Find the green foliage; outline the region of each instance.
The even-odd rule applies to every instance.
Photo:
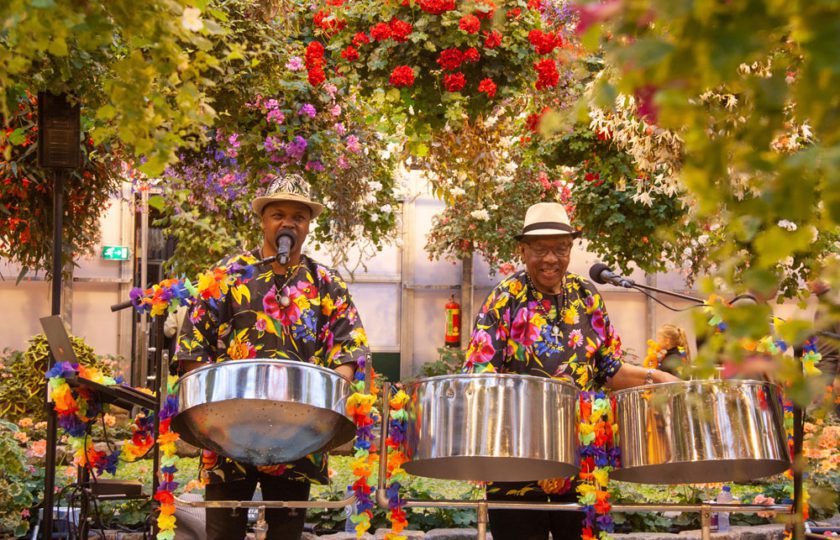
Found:
[[[45,419],[44,407],[45,377],[47,363],[49,356],[49,346],[43,333],[29,339],[30,346],[24,352],[4,350],[0,358],[0,417],[15,421],[28,416],[36,421]],[[86,344],[82,338],[71,336],[71,340],[78,362],[84,365],[98,368],[106,375],[112,375],[112,367],[116,362],[110,358],[97,356],[92,348]]]
[[[30,468],[24,450],[13,435],[20,432],[17,426],[4,420],[0,420],[0,533],[12,534],[16,537],[22,536],[29,530],[29,523],[26,514],[39,498],[38,488],[32,490],[34,484],[41,484],[36,471]]]
[[[421,366],[420,377],[429,377],[454,374],[460,373],[465,360],[465,350],[460,348],[442,347],[438,349],[439,356],[438,360],[426,363]]]

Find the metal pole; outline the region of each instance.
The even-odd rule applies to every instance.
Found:
[[[48,539],[52,538],[55,483],[57,432],[57,415],[53,407],[49,394],[48,384],[45,393],[45,403],[47,419],[47,439],[45,459],[44,497],[43,522],[44,538]],[[56,170],[54,174],[53,205],[53,241],[52,264],[52,315],[60,315],[61,307],[62,246],[64,177],[66,172],[62,170]],[[48,358],[47,372],[51,369],[54,363],[52,352]]]
[[[488,504],[486,500],[479,502],[477,506],[477,540],[486,540],[487,528],[489,521],[489,517]]]
[[[700,512],[701,522],[701,540],[711,540],[711,509],[709,505],[705,504],[701,508]]]
[[[137,353],[132,371],[133,385],[146,387],[147,383],[146,378],[148,370],[148,316],[143,312],[140,316],[140,325],[136,347]],[[148,285],[148,227],[149,223],[148,188],[148,183],[144,182],[141,191],[141,216],[140,261],[140,287],[145,289]]]

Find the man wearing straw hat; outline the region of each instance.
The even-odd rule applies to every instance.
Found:
[[[293,359],[331,368],[351,380],[358,358],[369,355],[366,334],[345,283],[339,274],[300,252],[312,222],[325,207],[311,200],[305,180],[298,174],[287,174],[272,178],[266,193],[252,201],[252,209],[259,218],[263,235],[262,247],[229,257],[221,262],[221,266],[240,265],[249,280],[218,300],[199,301],[192,309],[184,326],[176,358],[182,362],[213,362],[253,358]],[[326,483],[328,479],[326,455],[312,454],[294,463],[255,467],[203,450],[201,460],[201,477],[206,483],[206,500],[250,500],[259,482],[264,500],[307,500],[311,483]],[[207,540],[237,540],[246,537],[247,512],[207,508]],[[269,539],[298,539],[302,533],[306,510],[268,509],[266,513]],[[270,270],[248,266],[259,260],[277,255],[278,240],[282,235],[292,239],[287,263],[273,262]]]
[[[516,238],[519,242],[518,252],[526,268],[501,281],[491,292],[477,315],[466,358],[465,370],[472,373],[493,372],[526,374],[564,380],[583,390],[618,389],[647,384],[680,380],[670,374],[623,363],[620,340],[611,324],[602,298],[592,283],[577,275],[567,272],[574,240],[580,234],[570,223],[565,208],[559,203],[537,203],[527,210],[522,231]],[[493,540],[544,540],[551,531],[554,538],[580,538],[583,516],[581,512],[556,511],[492,510],[488,513]],[[548,479],[537,482],[497,482],[488,486],[487,495],[490,500],[525,500],[535,502],[576,502],[573,479]]]

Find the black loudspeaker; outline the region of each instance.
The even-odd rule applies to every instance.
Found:
[[[38,92],[38,125],[39,129],[37,162],[39,167],[58,169],[74,169],[81,167],[81,141],[80,108],[78,104],[72,105],[65,94],[57,95],[47,92]]]

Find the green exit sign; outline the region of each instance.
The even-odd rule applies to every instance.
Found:
[[[129,248],[126,246],[103,246],[102,254],[102,258],[106,260],[115,260],[124,261],[129,259]]]

